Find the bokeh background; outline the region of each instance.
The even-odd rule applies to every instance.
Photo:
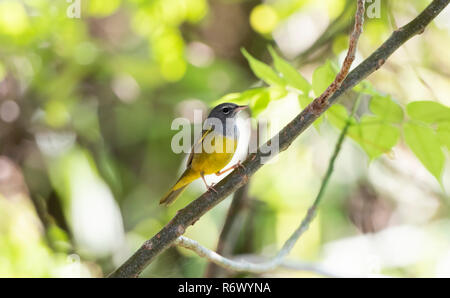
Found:
[[[177,117],[192,118],[194,108],[206,111],[224,95],[260,85],[241,52],[242,46],[259,59],[270,63],[269,44],[290,61],[310,82],[315,69],[329,59],[338,63],[343,60],[353,19],[355,0],[274,0],[270,1],[236,0],[86,0],[74,1],[28,0],[0,0],[0,277],[103,277],[118,266],[146,240],[158,232],[177,211],[206,190],[201,182],[194,183],[172,207],[164,208],[157,203],[183,169],[185,156],[171,151],[172,120]],[[357,144],[349,139],[345,143],[317,217],[290,254],[290,259],[309,263],[336,276],[386,276],[417,277],[450,276],[450,171],[448,163],[440,184],[400,141],[391,152],[371,161]],[[273,162],[263,167],[251,180],[246,200],[237,217],[231,239],[227,241],[228,253],[234,255],[273,256],[298,225],[317,192],[339,132],[324,121],[320,126],[310,128]],[[448,106],[450,102],[450,10],[448,6],[423,34],[413,39],[395,53],[368,81],[379,90],[391,95],[402,105],[417,100],[433,100]],[[358,48],[356,64],[366,58],[398,27],[415,17],[431,1],[419,0],[374,1],[379,3],[379,17],[367,19]],[[207,261],[182,248],[170,248],[143,272],[143,277],[199,277],[204,275]],[[214,250],[231,201],[229,197],[200,219],[185,235]],[[297,98],[290,94],[272,103],[259,116],[270,122],[273,134],[301,110]],[[294,277],[322,275],[313,272],[281,269],[260,276]],[[255,276],[221,271],[217,276]]]

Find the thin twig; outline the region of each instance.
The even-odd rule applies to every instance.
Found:
[[[208,211],[242,186],[247,183],[250,177],[262,167],[261,159],[266,155],[260,151],[251,154],[244,162],[245,169],[241,168],[234,171],[218,183],[215,187],[218,193],[206,192],[177,213],[168,224],[161,229],[155,236],[145,242],[127,261],[113,272],[109,277],[135,277],[162,252],[168,248],[176,239],[184,233],[186,228],[193,224]],[[361,81],[381,67],[384,63],[398,48],[415,35],[422,33],[427,25],[449,4],[450,0],[434,0],[423,12],[409,23],[395,31],[374,53],[349,73],[338,89],[329,97],[325,105],[317,105],[314,101],[277,134],[261,147],[270,147],[271,142],[278,140],[280,152],[286,150],[292,142],[338,99],[344,92],[352,88]],[[324,107],[315,111],[314,107]]]
[[[355,17],[355,23],[353,31],[351,34],[350,38],[348,51],[341,68],[335,79],[329,87],[317,98],[308,106],[312,113],[322,113],[323,109],[329,105],[328,100],[339,88],[342,84],[349,71],[350,68],[355,58],[356,49],[359,38],[362,31],[362,26],[364,19],[364,0],[358,0],[358,4],[357,11]]]
[[[298,271],[305,271],[310,272],[321,275],[327,277],[331,277],[336,278],[341,276],[326,269],[321,267],[322,265],[310,262],[307,262],[290,259],[283,259],[278,268],[288,269]],[[260,263],[265,261],[270,258],[264,256],[251,254],[244,254],[238,255],[233,257],[233,260],[244,260],[248,262],[256,263]]]
[[[262,263],[252,263],[263,257],[243,256],[239,256],[232,259],[226,258],[207,248],[201,245],[196,241],[181,235],[174,243],[174,244],[193,251],[198,255],[205,258],[214,263],[224,268],[235,271],[241,271],[257,273],[264,273],[272,270],[276,267],[299,271],[306,271],[311,272],[328,277],[337,277],[336,275],[326,271],[319,266],[314,264],[301,262],[293,260],[282,260],[274,267],[266,262]]]

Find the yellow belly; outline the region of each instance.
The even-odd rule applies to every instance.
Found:
[[[191,166],[192,170],[207,175],[219,172],[221,170],[232,160],[234,154],[237,147],[237,141],[238,140],[221,136],[222,141],[215,142],[216,138],[211,140],[211,147],[207,148],[203,148],[202,152],[198,153],[194,153]]]
[[[192,161],[186,170],[171,190],[174,191],[182,187],[201,177],[201,174],[208,175],[216,173],[221,170],[231,161],[237,147],[237,139],[226,138],[220,135],[219,137],[222,138],[222,142],[217,142],[211,141],[211,146],[198,153],[193,154]],[[205,143],[209,143],[206,140]]]

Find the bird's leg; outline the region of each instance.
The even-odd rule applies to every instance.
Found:
[[[216,190],[215,190],[213,186],[214,186],[214,183],[213,183],[210,185],[208,185],[204,176],[203,171],[201,174],[201,177],[204,183],[207,188],[208,191],[211,190],[215,192],[217,195],[218,191]]]
[[[246,169],[244,165],[243,166],[239,160],[236,164],[224,170],[216,172],[215,174],[218,176],[219,176],[227,172],[236,168],[240,167],[245,170]]]

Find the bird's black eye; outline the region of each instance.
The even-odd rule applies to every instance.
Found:
[[[224,110],[222,110],[224,114],[228,114],[230,111],[230,109],[226,107],[224,108],[222,109]]]

